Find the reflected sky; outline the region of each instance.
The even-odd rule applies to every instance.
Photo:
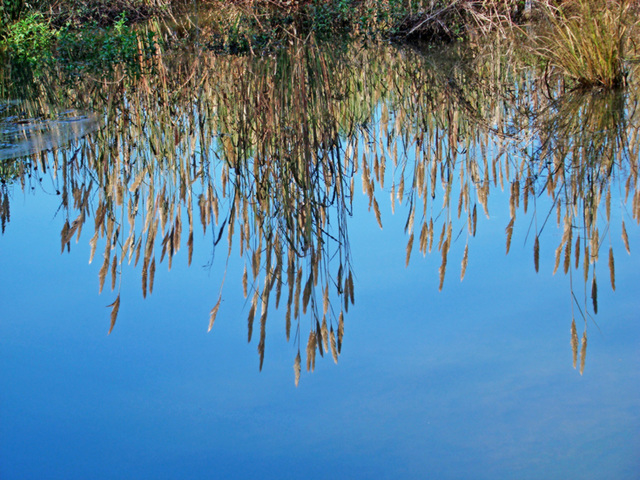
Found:
[[[331,470],[339,478],[423,478],[430,475],[439,478],[634,478],[638,470],[640,381],[638,303],[633,280],[640,266],[634,256],[618,264],[619,288],[600,295],[607,312],[598,319],[600,331],[590,335],[588,367],[582,377],[571,366],[567,315],[570,303],[567,277],[532,271],[530,249],[516,248],[506,257],[502,245],[503,222],[484,221],[474,248],[478,250],[464,282],[452,281],[439,293],[433,258],[404,265],[403,218],[386,216],[388,228],[381,232],[371,215],[356,214],[349,225],[357,268],[358,297],[346,327],[346,346],[339,365],[319,361],[315,373],[295,388],[291,379],[291,345],[284,341],[281,321],[269,324],[269,348],[262,373],[258,373],[253,345],[246,345],[245,305],[240,289],[229,289],[224,312],[209,335],[204,321],[218,270],[197,267],[208,262],[206,254],[194,259],[194,269],[177,260],[171,272],[160,269],[155,293],[143,302],[136,282],[116,330],[108,337],[104,327],[106,298],[96,294],[97,266],[87,266],[88,246],[80,242],[70,255],[60,255],[55,211],[44,196],[28,196],[15,205],[11,226],[2,239],[3,317],[0,327],[2,364],[1,425],[2,478],[112,478],[117,477],[202,478],[215,472],[216,478],[323,478]],[[25,242],[35,235],[47,241]]]
[[[497,188],[488,199],[489,218],[479,215],[477,232],[469,246],[469,263],[464,281],[458,279],[465,242],[462,237],[452,242],[444,288],[439,292],[440,252],[423,256],[416,250],[405,268],[407,207],[379,200],[382,230],[358,185],[348,228],[357,292],[345,323],[344,345],[338,366],[326,357],[295,388],[291,363],[298,347],[284,336],[284,312],[270,307],[264,365],[260,373],[256,359],[257,339],[247,345],[247,316],[250,306],[241,289],[244,259],[236,254],[211,256],[211,229],[205,237],[198,227],[191,268],[184,248],[176,255],[170,273],[165,262],[158,266],[153,294],[143,299],[140,287],[141,263],[122,274],[122,303],[116,328],[107,336],[111,292],[98,293],[100,261],[88,265],[90,230],[67,253],[60,255],[61,202],[53,191],[22,194],[18,188],[11,193],[11,220],[0,240],[1,301],[0,336],[0,479],[223,478],[408,478],[635,479],[640,471],[640,301],[637,296],[637,225],[627,225],[632,249],[629,256],[619,240],[622,209],[612,208],[608,227],[616,257],[616,291],[601,280],[599,314],[588,320],[589,344],[584,374],[573,368],[570,335],[573,299],[569,275],[554,271],[554,251],[562,235],[562,228],[542,229],[539,274],[533,269],[532,239],[526,230],[534,214],[519,212],[509,254],[505,256],[505,230],[510,218],[510,194]],[[207,320],[227,267],[222,307],[211,332],[207,333]],[[581,279],[572,279],[578,304],[591,302]],[[537,211],[552,211],[551,202],[545,195],[538,197]],[[300,318],[302,336],[315,325],[310,317]],[[612,204],[619,205],[622,192],[614,189]],[[605,260],[598,274],[607,279]],[[382,193],[388,199],[389,183]]]

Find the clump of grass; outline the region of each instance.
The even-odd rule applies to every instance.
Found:
[[[564,2],[559,6],[555,6],[547,0],[542,7],[543,15],[549,21],[550,31],[536,38],[534,44],[536,53],[547,60],[549,66],[556,68],[569,78],[576,82],[579,88],[589,88],[596,87],[608,89],[619,87],[626,83],[627,73],[627,57],[632,32],[639,22],[634,16],[632,0],[571,0]]]

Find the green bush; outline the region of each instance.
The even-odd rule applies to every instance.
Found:
[[[19,62],[34,64],[50,54],[51,46],[57,35],[57,31],[52,28],[50,24],[39,12],[32,13],[21,19],[7,26],[3,39],[0,43],[1,46],[8,51],[10,57]]]
[[[20,15],[23,10],[25,6],[24,0],[0,0],[0,30],[2,30],[2,26],[8,25],[14,22],[20,18]]]
[[[65,28],[59,34],[55,50],[56,61],[69,70],[101,72],[115,65],[124,65],[127,74],[131,76],[139,75],[143,71],[145,61],[151,59],[155,51],[155,35],[151,32],[146,33],[138,31],[127,25],[124,13],[112,28],[100,28],[94,25],[80,30]]]

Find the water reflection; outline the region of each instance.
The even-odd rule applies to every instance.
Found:
[[[555,223],[563,235],[555,250],[555,266],[589,284],[589,304],[573,293],[575,312],[570,328],[574,363],[584,369],[589,312],[598,313],[596,269],[604,241],[611,286],[615,290],[615,261],[610,227],[612,195],[621,187],[622,242],[629,253],[629,232],[639,220],[637,90],[607,94],[572,94],[563,91],[562,84],[536,80],[511,47],[423,52],[378,45],[325,48],[308,39],[270,57],[165,56],[155,58],[157,75],[111,82],[90,80],[72,87],[42,83],[40,89],[67,89],[69,105],[103,113],[105,126],[91,135],[70,140],[72,145],[2,162],[2,228],[10,220],[9,195],[16,184],[33,189],[43,174],[51,175],[65,218],[61,233],[61,250],[69,249],[85,227],[92,230],[90,261],[100,251],[99,290],[107,284],[115,292],[109,332],[114,328],[120,306],[120,287],[128,265],[142,263],[141,289],[143,296],[153,292],[156,267],[166,259],[168,269],[181,248],[186,248],[186,261],[191,265],[196,229],[209,234],[213,252],[231,256],[235,248],[245,260],[242,289],[250,304],[247,319],[248,342],[256,335],[260,369],[264,358],[267,315],[283,303],[286,339],[292,336],[298,348],[294,363],[296,385],[303,367],[303,348],[307,370],[314,370],[317,353],[330,355],[336,363],[342,348],[345,316],[356,297],[347,226],[358,181],[379,226],[384,227],[380,203],[388,201],[406,215],[406,264],[419,253],[440,252],[439,287],[444,287],[452,242],[465,241],[459,276],[464,278],[479,214],[489,216],[491,188],[510,191],[505,240],[508,254],[517,217],[533,209],[533,223],[518,227],[529,230],[533,268],[540,269],[541,232]],[[223,296],[222,285],[209,317],[209,330],[213,327]],[[542,194],[552,198],[552,211],[535,208]],[[43,109],[43,102],[33,102],[31,108]],[[580,341],[576,319],[582,324]]]

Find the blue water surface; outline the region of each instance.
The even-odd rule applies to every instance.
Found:
[[[616,291],[610,289],[604,261],[600,278],[600,313],[587,323],[589,339],[584,375],[572,367],[570,340],[572,301],[569,276],[553,272],[553,254],[562,230],[549,227],[542,238],[540,274],[534,271],[531,238],[526,240],[526,217],[519,218],[509,255],[505,255],[505,227],[509,220],[507,194],[492,193],[489,220],[482,215],[469,248],[469,264],[464,282],[458,280],[465,238],[453,243],[443,291],[438,291],[439,252],[423,258],[416,248],[409,266],[405,268],[405,210],[399,207],[393,216],[387,202],[381,202],[383,231],[378,226],[365,198],[358,197],[348,228],[356,276],[355,301],[346,318],[344,343],[338,366],[329,357],[317,360],[314,374],[303,372],[299,387],[294,387],[293,362],[298,346],[284,338],[284,311],[275,311],[269,316],[264,367],[259,373],[255,339],[247,345],[246,318],[249,308],[239,287],[243,264],[235,254],[229,264],[221,308],[211,333],[207,333],[209,311],[215,303],[225,266],[224,255],[217,255],[211,267],[211,238],[198,233],[192,268],[187,267],[186,252],[179,252],[169,273],[164,262],[156,274],[154,293],[142,300],[139,267],[124,267],[120,311],[114,332],[107,336],[110,308],[117,295],[108,289],[98,295],[98,260],[88,266],[90,231],[67,253],[60,255],[60,231],[64,220],[55,214],[60,200],[47,191],[24,195],[17,189],[13,191],[11,220],[0,242],[0,479],[155,479],[318,479],[323,478],[432,479],[637,479],[640,475],[640,304],[638,293],[638,227],[628,225],[632,251],[629,256],[616,240]],[[581,278],[572,279],[577,300],[584,304],[586,293]],[[578,310],[573,308],[580,334],[585,326]]]

